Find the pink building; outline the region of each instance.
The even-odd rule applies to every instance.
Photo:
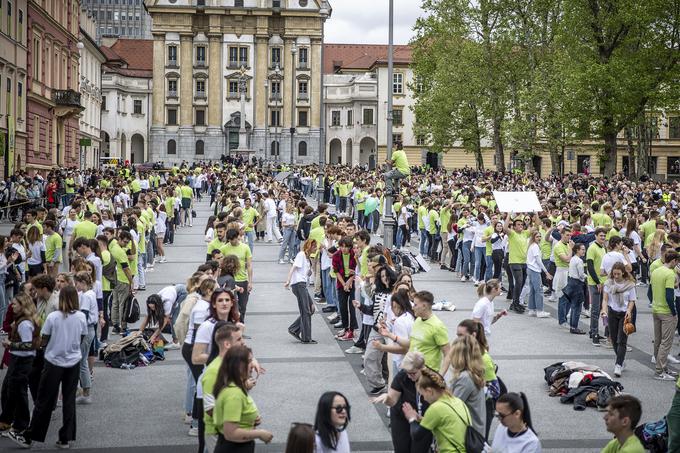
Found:
[[[79,80],[79,2],[74,0],[30,0],[28,7],[28,56],[27,69],[28,77],[26,168],[33,171],[49,169],[55,167],[69,167],[78,165],[79,149],[78,137],[79,131],[78,117],[83,108],[80,103]]]

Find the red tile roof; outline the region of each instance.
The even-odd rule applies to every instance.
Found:
[[[369,70],[375,63],[382,63],[387,61],[387,45],[340,44],[324,44],[324,73],[334,73],[341,69],[356,70]],[[394,62],[406,64],[411,63],[412,53],[410,46],[406,45],[396,45],[394,48]]]
[[[127,63],[127,69],[153,71],[153,40],[147,39],[118,39],[110,48]]]

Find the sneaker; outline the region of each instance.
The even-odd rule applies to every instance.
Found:
[[[528,310],[528,316],[531,317],[536,317],[537,315],[537,314],[536,310]]]
[[[674,381],[677,379],[676,378],[669,374],[664,372],[664,373],[659,374],[655,374],[654,379],[664,381]]]
[[[656,363],[656,359],[655,356],[652,356],[651,359],[651,363],[654,364]]]
[[[278,259],[278,264],[283,264],[281,265],[286,264],[288,263],[284,260],[280,259],[279,261]]]
[[[677,371],[670,369],[666,369],[666,374],[668,374],[674,377],[675,378],[677,378],[679,373]]]
[[[621,377],[622,368],[621,365],[616,364],[614,368],[614,375],[617,377]]]
[[[296,340],[301,341],[302,341],[299,334],[291,330],[288,330],[289,335],[293,336]]]
[[[566,330],[568,329],[570,330],[574,330],[570,328],[569,324],[565,322],[566,323],[563,323],[559,324],[559,327]]]
[[[382,386],[384,387],[378,387],[372,388],[369,392],[370,395],[379,395],[386,392],[387,389],[386,386]]]
[[[92,400],[91,396],[80,396],[76,398],[76,404],[83,405],[87,405],[92,404]]]
[[[325,313],[331,313],[336,311],[336,308],[333,306],[327,305],[327,306],[322,308],[322,312]]]
[[[467,277],[464,276],[460,278],[461,282],[466,282],[468,280]]]
[[[343,341],[352,341],[354,338],[354,334],[352,330],[347,330],[342,336],[336,337],[338,340]]]
[[[340,318],[338,314],[336,313],[327,317],[328,321],[333,324],[335,324],[339,319]]]
[[[350,354],[361,354],[365,351],[364,350],[354,345],[346,350],[345,349],[345,353]]]
[[[188,432],[188,436],[194,437],[198,437],[198,427],[191,427],[189,431]]]
[[[667,358],[667,361],[672,364],[679,364],[680,362],[680,360],[679,360],[675,357],[670,354],[669,354]]]
[[[612,349],[613,351],[613,344],[607,339],[605,339],[605,340],[601,342],[602,346],[606,349]]]
[[[12,441],[24,449],[30,449],[32,446],[32,442],[30,439],[26,439],[23,435],[17,432],[13,431],[9,431],[7,437]]]
[[[177,350],[181,349],[181,346],[177,343],[171,342],[167,344],[166,344],[164,348],[166,350]]]
[[[597,336],[592,337],[592,345],[596,347],[600,347],[601,345],[599,335]]]
[[[627,345],[626,347],[626,351],[628,352],[632,352],[633,348],[632,347]]]
[[[301,341],[302,344],[317,344],[319,343],[315,340],[311,339],[307,341]]]
[[[571,334],[580,335],[585,335],[586,333],[586,332],[581,330],[577,328],[571,328],[570,331]]]
[[[543,311],[540,311],[536,313],[536,317],[539,318],[549,318],[550,316],[551,315],[547,312]]]
[[[55,447],[59,449],[70,449],[70,445],[69,442],[66,442],[58,441],[55,443]]]
[[[590,317],[590,313],[587,311],[582,311],[581,314],[584,318],[589,319]]]
[[[184,421],[183,423],[187,425],[191,425],[192,421],[193,423],[193,418],[191,414],[185,414],[184,417]]]
[[[337,329],[343,327],[343,325],[342,321],[339,321],[335,323],[333,327]]]

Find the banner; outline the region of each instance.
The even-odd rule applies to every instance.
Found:
[[[543,211],[541,205],[535,192],[506,192],[494,191],[493,194],[495,201],[500,212],[529,213],[527,212],[539,212]]]

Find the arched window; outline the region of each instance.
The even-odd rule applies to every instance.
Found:
[[[271,156],[278,156],[279,154],[279,143],[278,141],[274,141],[271,143],[270,150]]]
[[[307,144],[305,141],[301,141],[298,145],[298,155],[301,156],[307,156]]]
[[[171,140],[168,141],[167,146],[167,154],[176,154],[176,141],[171,139]]]
[[[198,155],[204,155],[204,144],[203,140],[197,140],[195,146],[195,154]]]

